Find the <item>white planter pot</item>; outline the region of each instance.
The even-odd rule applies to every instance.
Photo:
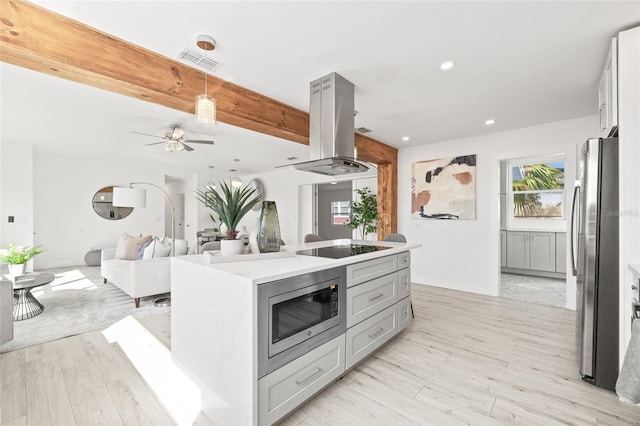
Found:
[[[221,256],[228,256],[239,255],[243,253],[244,247],[244,239],[228,240],[224,239],[220,241],[221,243]]]
[[[26,263],[24,264],[9,264],[8,266],[9,270],[9,274],[13,276],[20,276],[25,275],[26,271],[26,267],[27,265]]]

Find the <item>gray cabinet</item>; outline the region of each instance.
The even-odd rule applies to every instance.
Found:
[[[507,231],[507,267],[519,269],[530,269],[530,232],[511,231]]]
[[[345,335],[340,336],[328,342],[264,377],[258,381],[258,395],[260,403],[258,405],[258,424],[272,424],[294,409],[316,393],[342,375],[345,370]]]
[[[547,232],[530,232],[530,269],[540,271],[555,272],[556,268],[556,248],[555,233]]]
[[[560,278],[566,273],[566,233],[554,232],[510,231],[501,231],[501,264],[503,272],[511,272]]]
[[[555,249],[556,261],[556,267],[555,271],[561,273],[566,273],[566,259],[567,259],[566,233],[556,233],[556,239],[555,243],[556,247]]]

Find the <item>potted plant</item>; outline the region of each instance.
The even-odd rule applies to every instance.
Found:
[[[376,194],[372,193],[368,187],[353,190],[358,194],[360,201],[354,201],[351,205],[351,216],[349,222],[344,225],[351,229],[359,229],[363,240],[365,239],[367,234],[376,232],[377,228],[378,209],[377,208],[377,198]]]
[[[262,201],[262,196],[256,193],[256,189],[248,186],[234,188],[222,180],[217,190],[211,190],[209,185],[206,191],[196,190],[196,198],[217,215],[221,224],[227,226],[226,239],[221,241],[221,251],[223,255],[236,254],[241,254],[243,247],[243,241],[236,239],[238,232],[236,228],[244,216],[258,203]],[[235,241],[230,244],[229,241]],[[231,246],[235,247],[230,249]]]
[[[13,276],[20,276],[25,274],[27,262],[33,258],[34,256],[43,252],[41,246],[27,247],[18,247],[13,244],[9,244],[9,246],[5,249],[3,254],[0,254],[0,262],[4,262],[8,264],[9,270],[9,274]]]

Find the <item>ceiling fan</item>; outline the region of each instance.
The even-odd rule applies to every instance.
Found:
[[[161,137],[163,140],[159,142],[145,144],[146,146],[160,144],[164,144],[166,150],[171,152],[188,151],[192,151],[195,149],[188,145],[194,143],[211,145],[215,144],[213,140],[183,140],[184,131],[177,124],[173,124],[163,137],[139,132],[132,131],[132,133],[155,137]]]

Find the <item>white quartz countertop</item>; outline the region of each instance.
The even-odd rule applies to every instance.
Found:
[[[282,248],[288,251],[294,251],[350,244],[372,245],[389,247],[389,249],[339,259],[335,259],[304,255],[296,255],[291,257],[266,259],[214,264],[205,263],[203,255],[182,256],[173,258],[174,262],[185,262],[201,268],[208,268],[250,280],[254,285],[302,274],[360,262],[399,253],[423,246],[416,243],[400,243],[380,241],[366,241],[342,239],[325,241],[287,245]]]

